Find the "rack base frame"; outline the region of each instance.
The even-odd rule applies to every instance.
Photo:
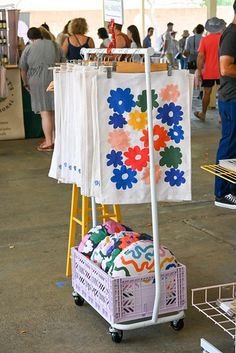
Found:
[[[206,287],[194,289],[192,289],[192,305],[200,312],[213,322],[225,332],[232,338],[234,342],[235,352],[236,353],[236,314],[232,317],[227,314],[222,308],[217,305],[217,299],[226,300],[231,300],[235,299],[236,295],[236,283],[228,283],[224,284]],[[201,341],[201,347],[203,348],[203,352],[208,353],[223,353],[207,341],[203,339]]]

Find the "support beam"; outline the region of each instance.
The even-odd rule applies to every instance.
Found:
[[[144,38],[146,33],[145,30],[145,0],[140,0],[141,2],[140,6],[141,14],[140,12],[141,24],[141,37]]]
[[[217,9],[217,0],[207,0],[207,17],[208,19],[212,17],[216,17]]]

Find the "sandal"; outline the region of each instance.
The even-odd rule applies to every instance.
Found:
[[[196,111],[194,113],[195,118],[196,117],[203,122],[205,121],[205,115],[200,112]]]
[[[41,152],[52,152],[54,149],[54,144],[47,146],[46,146],[42,144],[41,145],[37,147],[37,150]]]

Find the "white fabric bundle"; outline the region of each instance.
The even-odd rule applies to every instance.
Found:
[[[54,152],[49,176],[65,183],[74,183],[81,188],[81,194],[88,196],[94,196],[97,203],[110,204],[121,204],[150,202],[149,153],[145,74],[127,74],[113,73],[111,79],[107,79],[106,74],[91,67],[74,66],[69,72],[55,72],[56,138]],[[191,200],[191,160],[190,137],[190,122],[192,95],[192,77],[185,71],[173,71],[173,75],[169,77],[166,72],[151,73],[152,89],[155,161],[158,200]]]

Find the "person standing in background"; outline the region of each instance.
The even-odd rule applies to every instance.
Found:
[[[117,24],[115,23],[114,31],[115,33],[116,44],[116,48],[130,48],[131,42],[131,41],[126,34],[122,32],[122,26],[121,24]]]
[[[127,29],[127,33],[128,37],[131,41],[131,46],[129,47],[133,49],[137,48],[141,48],[141,42],[139,33],[138,28],[134,25],[130,25]],[[133,58],[134,62],[139,62],[141,60],[141,56],[138,54],[134,54]]]
[[[49,27],[47,23],[45,21],[43,24],[42,23],[40,27],[44,27],[50,34],[51,40],[54,40],[54,42],[56,38],[55,37],[52,32],[51,32]]]
[[[56,40],[56,41],[60,47],[61,47],[65,39],[69,37],[68,27],[70,22],[69,20],[66,25],[64,27],[63,31],[58,34]]]
[[[190,72],[193,73],[194,73],[197,67],[197,61],[198,51],[199,45],[203,35],[204,31],[204,27],[202,24],[198,24],[194,30],[194,35],[188,37],[186,41],[185,49],[183,53],[183,55],[187,57],[187,60],[188,64],[191,63],[195,63],[195,68],[191,69],[189,67]]]
[[[216,163],[218,164],[220,159],[236,159],[236,44],[236,2],[235,0],[233,5],[234,13],[234,17],[233,21],[226,29],[223,33],[220,40],[219,56],[220,74],[220,87],[218,92],[219,98],[218,107],[219,105],[219,112],[221,117],[222,133],[216,157]],[[215,182],[215,205],[221,207],[233,209],[236,209],[236,186],[233,184],[221,178],[216,177]]]
[[[143,41],[143,47],[146,48],[152,47],[151,40],[151,36],[152,36],[154,32],[154,28],[153,27],[149,27],[147,33],[147,34]]]
[[[187,69],[187,59],[184,54],[185,47],[186,43],[186,41],[189,36],[190,35],[188,30],[184,30],[181,38],[178,43],[179,45],[180,59],[180,63],[181,69]]]
[[[95,47],[93,39],[85,35],[88,31],[88,26],[86,21],[85,18],[76,18],[72,20],[71,20],[68,27],[68,31],[70,35],[63,43],[62,48],[68,60],[82,60],[83,58],[81,54],[81,49],[84,48],[93,48]]]
[[[218,59],[219,44],[222,31],[225,29],[225,21],[216,17],[212,17],[211,19],[208,19],[205,25],[205,29],[210,33],[201,39],[198,50],[197,65],[197,70],[198,78],[202,83],[203,90],[202,107],[202,112],[197,111],[193,113],[200,121],[205,121],[206,114],[208,106],[210,102],[210,97],[212,90],[212,88],[215,84],[220,85],[219,57]]]
[[[172,49],[172,43],[173,39],[171,35],[172,31],[173,33],[173,28],[174,24],[171,22],[170,21],[167,25],[167,30],[162,36],[163,41],[162,52],[162,56],[164,56],[165,55],[170,65],[173,65],[173,58],[174,60]]]
[[[55,41],[42,38],[42,34],[39,28],[32,27],[28,30],[27,35],[31,43],[26,46],[22,54],[19,65],[21,72],[22,79],[24,87],[28,90],[31,96],[31,100],[32,110],[36,113],[40,113],[42,122],[42,127],[45,137],[45,141],[38,146],[38,151],[47,152],[52,151],[54,147],[54,100],[53,93],[49,92],[45,92],[53,77],[53,72],[48,70],[48,68],[55,65],[55,63],[65,61],[65,58],[63,52]]]
[[[100,28],[99,28],[97,33],[100,40],[101,39],[102,39],[102,43],[100,44],[100,48],[108,48],[111,41],[109,38],[108,33],[106,29],[107,28],[102,27]]]
[[[39,29],[42,35],[42,38],[45,39],[54,41],[55,37],[51,34],[52,33],[48,31],[44,26],[40,26]]]
[[[178,69],[179,67],[178,56],[179,58],[179,47],[178,42],[175,38],[177,33],[178,32],[174,31],[170,33],[172,38],[170,51],[172,55],[173,59],[173,66]]]

